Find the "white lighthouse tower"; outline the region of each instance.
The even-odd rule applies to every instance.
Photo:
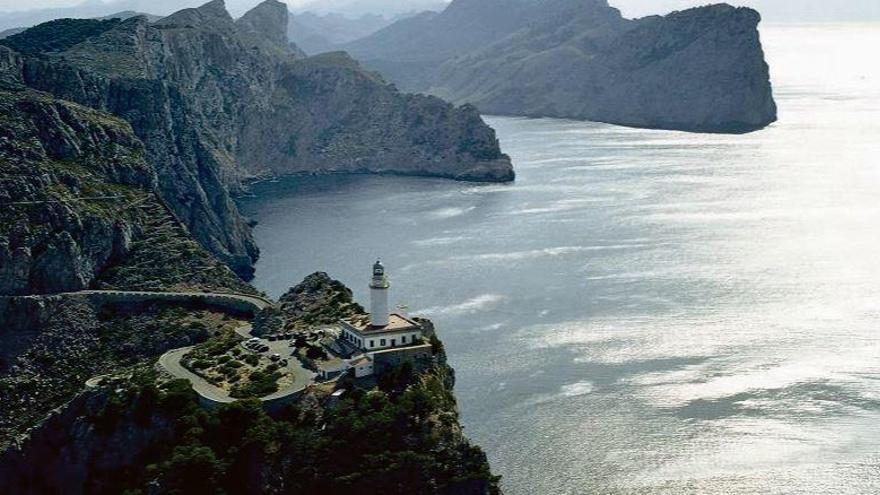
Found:
[[[379,259],[373,266],[373,276],[370,284],[371,316],[370,324],[374,327],[387,327],[389,324],[388,293],[390,288],[390,284],[386,275],[384,266]]]

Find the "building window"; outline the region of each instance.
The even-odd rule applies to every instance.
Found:
[[[401,343],[403,344],[407,343],[406,342],[407,337],[406,336],[402,336],[401,339]]]
[[[380,346],[384,347],[385,345],[386,347],[386,339],[380,339]]]
[[[391,347],[397,346],[396,345],[396,339],[391,339],[390,343]]]
[[[374,340],[370,340],[369,343],[370,348],[371,348],[375,347],[375,342]]]

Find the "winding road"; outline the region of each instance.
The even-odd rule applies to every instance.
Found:
[[[47,294],[20,296],[2,296],[1,299],[41,299],[53,297],[63,297],[86,296],[104,303],[123,302],[135,303],[140,302],[172,302],[189,303],[200,302],[236,311],[249,311],[257,313],[276,304],[269,299],[258,295],[234,293],[190,292],[133,291],[111,290],[83,290],[78,291]]]
[[[194,347],[187,347],[170,351],[161,356],[158,362],[164,369],[175,377],[189,380],[193,388],[204,400],[217,404],[233,403],[236,399],[230,397],[228,392],[212,384],[203,378],[184,367],[180,360]],[[305,368],[299,360],[292,356],[286,356],[288,363],[286,371],[294,375],[294,382],[282,389],[260,399],[264,402],[271,402],[282,401],[287,398],[291,398],[313,383],[316,374]],[[290,349],[286,347],[286,341],[271,342],[261,338],[262,343],[270,347],[270,353],[290,353]],[[249,323],[236,329],[236,333],[245,338],[251,338],[252,327]]]
[[[262,296],[236,293],[187,292],[133,291],[110,290],[85,290],[44,295],[14,296],[3,296],[2,299],[37,299],[51,297],[85,296],[102,303],[129,303],[150,302],[203,303],[233,311],[250,313],[254,316],[263,310],[274,305],[273,301]],[[169,351],[160,357],[158,363],[172,376],[190,381],[193,389],[208,405],[226,404],[236,401],[227,392],[186,369],[181,363],[182,357],[194,347],[190,346]],[[286,356],[288,361],[287,370],[294,375],[294,382],[283,389],[261,399],[265,403],[285,403],[296,396],[314,382],[315,373],[305,368],[299,360],[292,356]],[[270,348],[270,352],[284,355],[291,352],[284,341],[273,342],[262,340]],[[252,324],[246,324],[236,329],[236,333],[245,338],[251,338]],[[96,387],[104,376],[90,378],[85,384],[89,387]]]

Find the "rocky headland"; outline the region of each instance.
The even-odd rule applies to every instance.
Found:
[[[241,216],[232,198],[250,179],[271,174],[370,172],[437,176],[472,181],[512,181],[513,172],[509,158],[501,153],[493,130],[484,124],[474,107],[455,107],[434,97],[403,94],[341,52],[307,59],[287,39],[288,12],[284,3],[268,0],[236,21],[227,13],[221,0],[215,0],[196,9],[186,9],[152,23],[143,15],[124,20],[63,20],[36,27],[0,41],[0,79],[9,85],[28,87],[114,115],[128,122],[144,148],[144,160],[154,169],[158,193],[164,203],[206,249],[244,277],[249,277],[258,254],[247,220]]]
[[[460,103],[472,104],[487,114],[557,117],[606,122],[630,126],[704,132],[741,133],[763,128],[776,120],[776,107],[758,31],[760,16],[755,10],[720,4],[634,20],[626,19],[605,0],[454,0],[443,13],[428,13],[398,22],[370,36],[344,46],[354,56],[409,91],[420,91]]]
[[[84,298],[53,298],[28,311],[31,321],[19,321],[14,331],[0,334],[5,363],[0,370],[0,389],[6,398],[0,412],[0,493],[49,493],[81,494],[142,493],[342,493],[355,489],[364,493],[499,494],[498,478],[491,473],[485,454],[465,438],[458,422],[453,370],[447,365],[445,352],[429,321],[419,320],[432,344],[431,357],[416,368],[404,365],[371,381],[350,377],[309,387],[294,404],[267,412],[258,400],[248,399],[205,410],[187,380],[175,380],[155,367],[156,356],[170,349],[199,342],[229,339],[229,326],[240,324],[238,319],[214,308],[160,304],[98,306]],[[307,335],[322,318],[357,311],[348,288],[320,272],[307,278],[284,296],[279,315],[282,327]],[[107,377],[88,388],[82,386],[86,378],[107,372]],[[31,298],[17,304],[37,304]]]
[[[252,298],[259,293],[244,281],[258,252],[233,199],[250,178],[270,174],[354,172],[418,174],[469,180],[505,181],[514,178],[510,162],[473,107],[455,107],[436,98],[403,94],[341,53],[305,59],[284,37],[286,9],[270,0],[235,22],[217,1],[150,23],[146,18],[56,21],[6,38],[0,50],[0,399],[0,493],[339,493],[355,489],[372,493],[492,494],[499,491],[484,454],[462,435],[452,392],[453,376],[434,330],[429,368],[403,368],[376,382],[340,381],[346,392],[339,398],[334,383],[312,386],[295,404],[269,415],[257,401],[244,401],[206,411],[187,381],[176,380],[155,363],[166,352],[226,339],[239,348],[240,328],[264,322],[297,332],[362,309],[351,300],[351,291],[323,274],[312,276],[283,298],[276,309],[255,316],[206,296]],[[133,296],[115,299],[104,289]]]

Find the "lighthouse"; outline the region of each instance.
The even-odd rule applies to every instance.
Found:
[[[371,309],[370,324],[374,327],[387,327],[389,324],[388,293],[390,288],[390,284],[386,275],[384,266],[379,259],[373,266],[373,276],[370,285],[370,295]]]
[[[370,284],[370,315],[357,314],[341,320],[341,342],[346,346],[352,347],[371,356],[371,353],[381,352],[386,366],[392,354],[386,354],[394,349],[409,352],[406,356],[420,355],[427,358],[432,346],[424,340],[423,328],[420,323],[401,314],[389,312],[388,294],[390,286],[382,261],[377,261],[373,266],[373,272]],[[356,368],[361,366],[360,361],[353,361]]]

